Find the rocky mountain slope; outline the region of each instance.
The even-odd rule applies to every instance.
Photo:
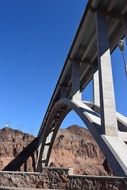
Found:
[[[88,131],[89,130],[76,126],[71,126],[66,129],[60,129],[56,138],[52,152],[50,160],[50,166],[61,167],[70,167],[74,168],[74,172],[78,174],[97,175],[108,175],[103,166],[104,158],[104,157],[95,141]],[[32,135],[26,134],[19,131],[8,128],[4,128],[0,130],[0,168],[1,170],[20,152],[25,146],[31,142],[34,138]]]
[[[24,133],[22,133],[22,132],[18,130],[14,130],[10,128],[2,128],[4,129],[0,129],[0,170],[1,170],[12,160],[22,151],[24,147],[30,143],[34,138],[34,136]]]

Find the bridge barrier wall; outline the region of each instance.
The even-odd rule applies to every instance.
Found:
[[[0,174],[0,186],[6,187],[23,188],[33,188],[56,189],[64,189],[69,182],[68,176],[69,174],[69,169],[65,168],[43,168],[43,169],[42,173],[34,172],[21,172],[1,171]]]
[[[43,169],[42,173],[32,172],[10,172],[5,171],[0,172],[0,190],[2,186],[3,187],[11,187],[15,189],[18,188],[28,188],[32,189],[33,188],[53,189],[78,190],[125,190],[127,189],[127,178],[122,177],[94,176],[80,176],[72,174],[72,170],[68,171],[70,170],[66,168],[43,168]]]
[[[100,176],[94,176],[96,177],[90,176],[82,176],[75,175],[71,176],[68,176],[69,180],[69,184],[68,189],[71,190],[126,190],[127,188],[127,179],[118,177],[114,177]]]

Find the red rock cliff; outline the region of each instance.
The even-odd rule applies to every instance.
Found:
[[[51,166],[70,167],[74,168],[75,173],[81,174],[96,175],[107,175],[107,173],[104,169],[102,163],[103,165],[104,158],[98,146],[91,135],[90,134],[87,129],[76,126],[71,126],[66,129],[60,129],[56,138],[52,152],[51,156],[50,163]],[[0,130],[0,169],[3,169],[21,150],[35,138],[32,135],[26,134],[19,131],[8,128],[4,128]],[[29,171],[31,170],[29,166]]]

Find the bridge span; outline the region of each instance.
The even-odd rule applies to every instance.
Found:
[[[73,110],[78,114],[88,128],[103,152],[115,174],[119,176],[127,176],[127,118],[116,112],[114,89],[113,82],[111,60],[111,55],[117,46],[120,39],[127,37],[127,0],[89,0],[77,32],[69,52],[65,61],[65,63],[59,78],[52,96],[37,137],[33,144],[26,147],[22,162],[18,156],[15,165],[13,160],[4,170],[10,170],[12,167],[15,171],[34,151],[38,150],[37,158],[34,164],[36,171],[42,171],[42,168],[48,165],[49,160],[53,144],[60,125],[68,113]],[[94,98],[93,102],[85,102],[82,98],[82,92],[91,80],[93,80]]]

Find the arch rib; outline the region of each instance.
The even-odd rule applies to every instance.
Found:
[[[37,167],[37,171],[41,171],[42,167],[48,165],[48,163],[53,145],[56,136],[59,128],[66,115],[72,110],[74,110],[88,128],[91,133],[95,139],[99,146],[102,151],[107,159],[115,174],[119,176],[127,176],[127,158],[126,160],[127,154],[127,147],[126,145],[120,137],[106,136],[103,132],[103,126],[101,126],[101,122],[100,115],[96,112],[93,110],[83,102],[79,101],[75,101],[65,98],[64,98],[57,101],[49,115],[47,120],[45,124],[42,128],[42,133],[40,137],[41,146],[40,147],[40,151],[38,156]],[[52,136],[49,140],[48,145],[46,145],[47,138],[51,133],[52,131]],[[120,151],[122,148],[122,152]]]

